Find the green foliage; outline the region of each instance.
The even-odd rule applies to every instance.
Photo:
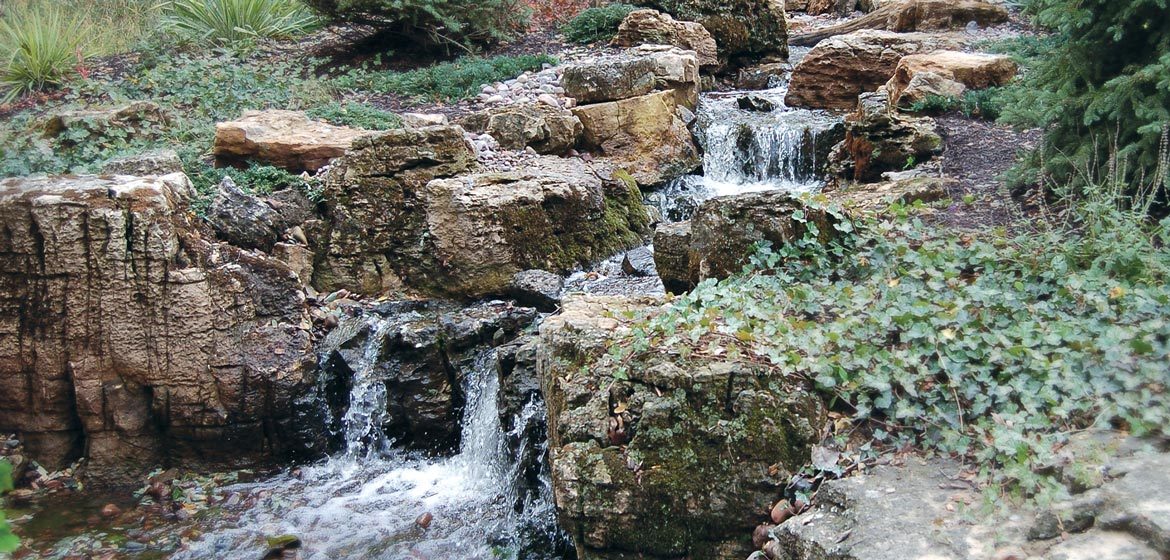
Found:
[[[363,70],[351,70],[333,81],[341,89],[357,89],[382,93],[393,93],[433,101],[452,101],[475,96],[485,84],[512,78],[526,71],[539,70],[544,63],[555,64],[557,59],[548,55],[501,56],[489,58],[465,57],[454,61],[405,72],[371,72]]]
[[[0,553],[10,553],[15,551],[19,545],[19,540],[12,532],[5,518],[4,511],[0,508]],[[6,460],[0,460],[0,497],[13,489],[12,480],[12,465]]]
[[[453,47],[471,52],[478,46],[502,41],[527,28],[530,10],[522,0],[308,0],[308,4],[324,15],[334,20],[371,25],[394,36],[405,43],[426,47],[432,46]]]
[[[916,113],[939,114],[957,110],[968,117],[977,117],[992,120],[998,119],[1002,112],[1004,103],[1004,92],[1007,87],[993,87],[981,90],[968,90],[960,97],[929,95],[925,99],[912,103],[908,109],[912,112]]]
[[[69,16],[58,6],[39,4],[20,9],[6,9],[0,22],[0,86],[3,90],[2,101],[7,102],[27,93],[58,87],[76,75],[77,69],[87,58],[87,30],[79,19]]]
[[[1083,186],[1120,168],[1125,170],[1125,179],[1135,184],[1146,183],[1157,171],[1161,155],[1159,147],[1163,134],[1170,126],[1170,18],[1166,18],[1166,0],[1032,0],[1028,9],[1036,24],[1055,33],[1054,46],[1041,54],[1026,74],[1020,93],[1004,112],[1007,121],[1024,126],[1045,127],[1045,143],[1026,164],[1032,172],[1028,179],[1043,178],[1050,184]]]
[[[770,364],[776,375],[807,377],[841,409],[866,422],[877,440],[914,442],[947,453],[958,453],[982,464],[989,479],[1024,492],[1058,490],[1056,478],[1042,474],[1063,434],[1090,426],[1119,426],[1136,434],[1164,431],[1170,416],[1165,365],[1170,362],[1170,220],[1149,229],[1140,209],[1118,208],[1110,192],[1101,189],[1079,206],[1071,224],[1013,239],[990,235],[985,239],[932,238],[915,219],[839,226],[840,241],[825,247],[812,238],[787,246],[761,250],[743,275],[721,282],[707,281],[646,320],[610,348],[613,357],[626,363],[638,352],[672,352],[682,356],[725,356]]]
[[[621,3],[615,3],[604,6],[586,9],[563,26],[561,30],[567,39],[573,42],[585,44],[611,40],[616,34],[621,23],[630,13],[638,8],[632,5]]]
[[[197,43],[210,43],[216,45],[233,45],[253,41],[260,38],[286,38],[301,34],[316,27],[318,18],[299,0],[172,0],[164,5],[161,23],[162,28]]]
[[[335,125],[348,126],[369,130],[389,130],[403,127],[402,119],[396,114],[365,104],[349,102],[341,103],[332,102],[326,105],[320,106],[307,111],[307,115],[312,118],[320,119]]]

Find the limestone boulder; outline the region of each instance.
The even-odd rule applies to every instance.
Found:
[[[247,111],[237,120],[217,124],[213,152],[219,165],[234,165],[249,161],[255,161],[283,168],[292,172],[316,172],[334,159],[343,155],[357,138],[369,132],[363,130],[330,124],[310,119],[301,111],[267,110],[263,111]]]
[[[810,231],[814,231],[820,241],[828,241],[835,233],[836,216],[825,209],[804,202],[783,191],[767,191],[709,199],[702,203],[690,221],[660,227],[655,236],[655,264],[666,288],[676,294],[691,290],[699,281],[710,278],[723,279],[740,272],[748,262],[754,247],[765,242],[776,248],[797,241]]]
[[[583,146],[600,154],[624,169],[641,185],[657,185],[690,172],[701,166],[701,157],[692,135],[683,118],[684,107],[678,105],[676,94],[670,90],[622,100],[581,106],[573,108],[573,114],[579,118],[583,126]]]
[[[928,117],[912,117],[893,111],[890,105],[888,94],[884,91],[860,95],[857,110],[845,119],[845,139],[835,147],[830,156],[830,169],[836,176],[859,182],[877,182],[885,172],[900,171],[932,159],[942,149],[942,140],[938,133],[935,121]]]
[[[503,148],[511,150],[524,150],[527,146],[542,154],[562,154],[576,147],[582,133],[582,123],[572,112],[542,103],[522,103],[513,105],[502,105],[478,112],[464,119],[463,126],[471,131],[490,134]]]
[[[930,95],[960,95],[968,89],[985,89],[989,87],[1005,85],[1013,79],[1018,70],[1017,64],[1008,56],[941,50],[928,53],[913,54],[903,57],[896,67],[893,75],[884,87],[889,93],[891,102],[897,106],[908,106],[917,101],[921,101]]]
[[[303,293],[289,267],[266,257],[210,241],[187,206],[194,189],[183,174],[143,178],[123,176],[48,177],[0,180],[0,307],[0,432],[18,433],[33,458],[52,469],[83,455],[94,478],[109,483],[129,482],[159,464],[192,468],[232,468],[284,458],[305,446],[296,438],[297,399],[314,384],[314,359]]]
[[[324,218],[317,226],[305,229],[316,256],[313,285],[325,293],[344,288],[357,293],[376,294],[403,287],[399,274],[408,269],[425,269],[434,261],[428,246],[417,244],[426,230],[426,201],[423,191],[427,183],[438,177],[451,177],[469,171],[475,164],[475,153],[462,128],[455,126],[435,126],[381,132],[356,140],[348,154],[336,162],[323,184]]]
[[[720,65],[716,41],[701,24],[689,21],[679,21],[667,14],[648,9],[631,12],[620,25],[612,44],[619,47],[633,47],[645,44],[671,45],[687,50],[697,53],[700,68],[707,70],[717,69]]]
[[[817,44],[793,70],[789,91],[785,99],[788,106],[841,110],[851,110],[856,106],[858,95],[875,90],[889,81],[901,59],[908,55],[944,49],[954,49],[960,46],[960,40],[943,35],[864,30],[831,38]]]
[[[788,56],[788,34],[784,0],[649,0],[640,4],[657,9],[681,20],[699,22],[715,38],[721,57],[727,59],[757,58],[768,55],[776,55],[784,58]]]
[[[544,156],[525,162],[522,172],[488,172],[432,181],[424,188],[426,222],[422,240],[404,239],[401,244],[425,241],[435,260],[420,268],[403,270],[402,277],[410,285],[453,296],[471,298],[508,292],[516,273],[533,268],[564,274],[640,244],[648,232],[649,217],[636,184],[623,172],[606,163],[584,164],[579,160]]]
[[[693,110],[697,104],[700,85],[699,58],[695,52],[661,45],[647,45],[627,50],[618,54],[596,57],[566,67],[562,77],[562,83],[566,95],[576,100],[581,105],[627,99],[662,90],[674,92],[678,103]]]
[[[108,161],[102,165],[101,174],[143,176],[166,175],[174,173],[180,173],[184,171],[183,164],[178,154],[174,150],[165,149],[115,158]]]
[[[751,551],[751,531],[794,473],[807,460],[809,448],[827,417],[823,403],[803,383],[779,378],[762,367],[746,362],[703,358],[685,361],[672,351],[646,352],[623,366],[606,356],[610,342],[628,335],[631,325],[620,319],[628,313],[638,315],[661,304],[657,300],[594,296],[571,296],[564,301],[563,312],[542,323],[537,358],[539,378],[548,409],[549,454],[556,507],[561,526],[573,537],[579,558],[617,559],[622,558],[662,559],[677,558],[744,559]]]

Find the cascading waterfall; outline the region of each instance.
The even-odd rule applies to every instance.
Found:
[[[668,221],[687,220],[701,201],[714,197],[757,191],[779,189],[794,192],[813,192],[822,186],[821,175],[829,131],[840,125],[841,119],[824,112],[785,107],[784,98],[787,92],[787,80],[782,80],[769,90],[707,93],[700,99],[694,131],[704,152],[702,174],[685,176],[648,195],[647,202],[659,209]],[[741,98],[750,98],[757,107],[771,110],[745,110],[740,107]]]
[[[520,463],[509,453],[498,410],[499,379],[494,348],[477,349],[462,379],[466,402],[458,454],[445,458],[428,458],[395,449],[381,428],[386,409],[385,368],[378,368],[385,334],[402,324],[401,317],[372,318],[345,321],[322,343],[326,349],[368,327],[372,333],[355,363],[349,406],[340,425],[345,448],[326,460],[258,483],[237,485],[224,490],[241,494],[246,510],[236,519],[223,521],[174,558],[260,558],[264,553],[266,536],[295,534],[303,544],[300,557],[306,560],[345,558],[448,558],[489,559],[515,557],[533,540],[559,538],[547,474],[536,492],[525,492],[518,486]],[[514,423],[519,434],[529,422],[544,414],[543,403],[533,401],[520,412]],[[432,517],[426,528],[415,521],[426,513]],[[541,558],[540,553],[525,549],[523,558]]]

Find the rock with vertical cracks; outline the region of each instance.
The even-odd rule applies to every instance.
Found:
[[[84,454],[92,473],[104,482],[124,482],[159,464],[176,463],[188,468],[238,466],[281,457],[300,445],[293,441],[294,400],[313,383],[314,364],[302,291],[289,268],[271,258],[210,242],[186,204],[194,192],[185,175],[176,174],[159,177],[47,177],[0,181],[0,382],[0,432],[18,432],[33,457],[51,468]]]

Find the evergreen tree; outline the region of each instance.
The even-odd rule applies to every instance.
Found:
[[[1165,186],[1166,176],[1157,176],[1160,162],[1164,167],[1165,138],[1170,127],[1170,13],[1167,0],[1032,0],[1028,8],[1038,25],[1056,32],[1055,48],[1038,60],[1026,77],[1005,117],[1012,123],[1046,127],[1045,142],[1024,167],[1034,172],[1026,179],[1047,179],[1049,185],[1078,185],[1111,177],[1136,189],[1153,187],[1155,180]]]

